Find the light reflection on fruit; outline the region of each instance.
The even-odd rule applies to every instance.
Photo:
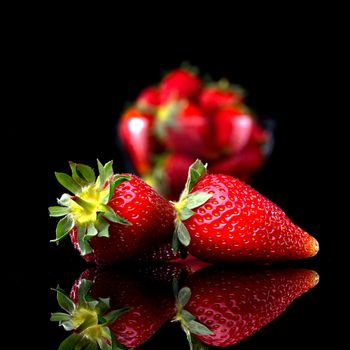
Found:
[[[318,283],[319,277],[315,271],[297,268],[269,269],[230,268],[215,266],[192,269],[190,258],[188,265],[177,263],[156,263],[145,266],[122,267],[108,270],[90,269],[82,273],[72,288],[70,298],[77,305],[78,296],[86,286],[86,281],[91,281],[91,286],[87,293],[86,300],[107,300],[102,298],[109,298],[110,310],[125,310],[108,326],[119,349],[136,348],[143,344],[146,350],[149,339],[157,332],[162,332],[162,326],[169,323],[173,327],[179,327],[180,322],[172,322],[177,314],[173,280],[177,280],[179,287],[189,291],[188,300],[183,307],[186,313],[192,315],[194,320],[213,332],[209,335],[190,334],[190,338],[196,347],[200,345],[203,350],[208,346],[226,347],[237,343],[249,337],[276,318],[295,300],[312,288]],[[74,330],[75,334],[83,331],[87,334],[93,334],[90,328]],[[105,342],[104,349],[112,349],[112,343]],[[79,315],[89,315],[93,312],[84,312]],[[183,349],[187,348],[184,337]],[[194,265],[199,266],[195,260]],[[99,317],[101,323],[104,319]],[[95,345],[99,346],[97,340]]]

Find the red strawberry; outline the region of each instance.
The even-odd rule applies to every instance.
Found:
[[[249,186],[228,175],[207,175],[205,166],[198,160],[190,167],[189,176],[185,188],[178,202],[174,204],[177,214],[174,241],[174,251],[178,246],[178,240],[187,247],[190,253],[200,259],[213,262],[258,261],[268,262],[299,259],[311,257],[317,254],[319,248],[318,241],[293,223],[281,209]]]
[[[243,90],[239,87],[233,86],[225,79],[221,79],[218,83],[210,85],[204,88],[199,96],[199,103],[204,112],[210,115],[215,114],[220,108],[241,103],[242,103],[243,99]]]
[[[137,108],[141,109],[140,110],[152,113],[154,112],[156,107],[159,105],[159,90],[157,86],[150,86],[141,91],[136,101]]]
[[[243,110],[241,106],[228,106],[220,110],[215,114],[214,119],[215,135],[217,147],[227,154],[238,153],[247,145],[250,139],[254,122],[253,118],[250,114]]]
[[[173,200],[178,199],[181,192],[186,182],[189,166],[196,160],[181,154],[166,154],[166,155],[159,157],[157,161],[151,174],[145,177],[145,181],[157,190],[161,194],[167,198]]]
[[[163,103],[171,99],[190,99],[195,97],[199,92],[201,88],[201,82],[197,75],[189,69],[184,68],[180,68],[169,72],[162,81],[160,87],[160,102]]]
[[[147,174],[150,170],[151,167],[150,162],[151,155],[153,150],[155,141],[151,136],[151,130],[154,119],[152,115],[135,108],[131,108],[123,114],[118,125],[118,134],[126,150],[130,156],[135,170],[141,175]]]
[[[254,121],[251,132],[249,143],[249,145],[263,145],[268,142],[269,142],[269,133],[262,128],[256,121]]]
[[[79,319],[84,327],[72,327],[76,335],[92,335],[85,344],[97,343],[101,349],[112,349],[111,344],[113,340],[118,349],[135,348],[146,342],[166,322],[171,319],[175,312],[171,284],[166,285],[161,281],[156,280],[148,281],[144,279],[145,273],[124,269],[112,271],[89,270],[83,273],[71,290],[71,303],[74,309],[71,316],[72,321]],[[109,313],[113,318],[108,316],[105,310],[99,310],[102,303],[115,310]],[[94,314],[109,320],[108,324],[104,326],[104,320],[95,319],[91,320],[89,316]],[[94,300],[99,300],[99,305],[93,307]],[[86,305],[83,300],[88,300],[91,305]],[[110,333],[109,338],[104,335]],[[102,348],[101,343],[106,346]]]
[[[204,156],[210,153],[212,140],[210,123],[208,119],[194,103],[187,101],[181,101],[171,100],[166,104],[161,106],[158,112],[155,127],[156,132],[167,148],[169,150],[175,153],[183,154],[189,157],[195,157]]]
[[[170,203],[162,197],[142,180],[136,176],[128,174],[118,175],[113,175],[112,162],[107,163],[104,167],[98,160],[99,175],[96,181],[93,169],[85,165],[70,163],[72,177],[62,173],[56,173],[57,180],[74,195],[65,194],[57,201],[61,206],[49,208],[51,216],[64,216],[57,225],[55,243],[70,233],[72,241],[85,260],[101,263],[110,263],[135,257],[141,254],[145,250],[168,239],[173,226],[174,210]]]
[[[251,175],[261,168],[264,162],[264,156],[261,147],[255,144],[256,145],[246,146],[243,150],[236,154],[230,155],[222,159],[212,162],[209,167],[209,172],[216,174],[225,174],[237,177],[243,180]]]
[[[179,198],[179,196],[186,182],[189,167],[195,159],[179,154],[171,154],[166,157],[163,167],[164,179],[166,182],[169,189],[169,193],[171,197],[175,199]]]
[[[189,277],[188,287],[189,301],[184,305],[185,311],[180,310],[177,317],[185,331],[192,333],[192,338],[196,338],[207,345],[223,347],[232,345],[252,335],[280,315],[292,302],[317,284],[319,279],[318,275],[315,271],[302,269],[289,269],[246,271],[237,271],[214,267],[202,270]],[[196,334],[196,323],[194,328],[191,323],[184,324],[183,320],[193,315],[199,322],[214,333],[203,335]]]

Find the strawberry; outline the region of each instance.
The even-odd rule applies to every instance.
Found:
[[[94,170],[86,165],[71,163],[72,177],[62,173],[56,173],[56,178],[64,187],[74,194],[73,195],[65,194],[58,200],[59,206],[49,208],[50,215],[55,217],[64,216],[57,225],[55,243],[69,234],[73,243],[85,260],[94,262],[98,264],[106,264],[135,257],[154,245],[167,240],[173,226],[174,210],[170,203],[162,197],[142,180],[132,174],[113,174],[112,162],[108,162],[104,167],[98,160],[99,175],[96,180]]]
[[[162,156],[158,157],[157,161],[151,174],[145,177],[145,181],[153,187],[160,193],[167,198],[174,200],[178,198],[186,182],[188,170],[189,166],[196,160],[184,155],[174,153],[176,154],[166,154]]]
[[[86,344],[97,343],[103,350],[135,348],[146,342],[158,329],[174,315],[175,311],[171,288],[171,284],[167,284],[154,278],[158,278],[158,275],[154,275],[152,281],[144,280],[145,271],[138,272],[124,269],[105,271],[93,269],[85,271],[73,286],[70,297],[66,296],[65,300],[69,299],[73,309],[71,317],[74,325],[66,330],[74,329],[76,337],[87,334],[91,336],[85,340]],[[100,306],[102,302],[110,308],[117,310],[106,314],[106,309],[100,310]],[[100,317],[88,322],[91,314],[95,314]],[[83,326],[76,327],[74,320],[78,319]],[[88,307],[81,300],[85,300],[90,303]],[[54,313],[51,320],[58,320]],[[93,307],[97,299],[100,303]]]
[[[229,106],[221,109],[214,115],[214,126],[216,143],[218,148],[225,154],[231,154],[240,152],[248,143],[250,139],[254,122],[252,116],[240,106]]]
[[[237,343],[253,334],[282,314],[292,302],[317,284],[319,279],[318,275],[315,271],[303,269],[289,269],[242,271],[233,270],[217,267],[211,267],[200,271],[189,277],[186,293],[187,303],[178,309],[177,317],[186,333],[192,333],[192,336],[188,337],[191,342],[196,343],[201,342],[211,346],[226,347]],[[198,327],[194,327],[187,321],[193,317],[197,319],[202,329],[204,324],[213,334],[198,334]]]
[[[148,113],[152,113],[156,110],[155,109],[159,104],[159,90],[157,86],[150,86],[141,91],[141,92],[137,98],[136,103],[137,108],[143,111],[150,112]]]
[[[270,136],[268,132],[266,131],[254,120],[248,145],[263,145],[266,143],[270,141]]]
[[[201,107],[203,111],[209,115],[215,114],[220,108],[228,106],[233,105],[239,104],[243,102],[244,92],[240,87],[230,85],[230,83],[225,79],[221,79],[220,81],[214,84],[211,84],[204,88],[201,92],[198,99]]]
[[[141,175],[147,174],[151,168],[150,160],[155,142],[151,135],[151,130],[154,119],[152,115],[137,108],[130,108],[122,116],[118,125],[118,134],[126,150],[130,156],[134,169]]]
[[[175,153],[182,154],[191,157],[205,156],[210,152],[212,140],[210,122],[197,105],[189,101],[179,100],[170,100],[165,104],[160,106],[157,115],[155,130],[158,136],[165,145],[167,149]]]
[[[212,162],[209,166],[210,173],[225,174],[237,177],[242,180],[247,178],[261,168],[264,162],[264,156],[263,151],[261,147],[255,144],[256,145],[249,145],[239,152],[239,153],[227,156],[219,160]]]
[[[279,207],[250,187],[237,179],[227,175],[214,174],[210,175],[206,174],[206,168],[201,161],[197,160],[190,168],[185,188],[178,202],[173,204],[178,214],[175,221],[176,227],[173,239],[173,249],[177,250],[180,242],[188,247],[189,253],[204,261],[217,262],[255,261],[268,262],[299,259],[311,257],[317,254],[319,248],[317,240],[295,225]]]
[[[195,97],[199,92],[201,88],[201,81],[198,77],[193,71],[193,69],[181,68],[172,71],[164,77],[160,85],[160,90],[159,94],[160,102],[163,103],[171,99],[191,99]]]
[[[193,164],[194,159],[190,157],[183,155],[174,153],[176,154],[169,154],[166,158],[163,166],[164,178],[165,182],[166,182],[169,189],[169,193],[172,198],[178,198],[186,182],[188,170],[191,164]]]

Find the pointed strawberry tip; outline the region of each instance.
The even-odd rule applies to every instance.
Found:
[[[317,240],[313,237],[311,235],[310,250],[310,257],[316,256],[319,251],[319,244]]]
[[[315,271],[311,271],[312,273],[312,285],[313,287],[317,285],[318,284],[320,279],[319,274]]]

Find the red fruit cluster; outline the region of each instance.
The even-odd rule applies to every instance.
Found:
[[[128,108],[122,116],[118,126],[118,134],[128,154],[136,172],[162,193],[170,198],[177,198],[185,183],[188,168],[198,157],[210,163],[209,170],[235,176],[246,181],[263,165],[265,157],[263,146],[269,144],[271,140],[270,134],[260,125],[256,117],[244,103],[244,94],[241,88],[231,85],[226,79],[215,83],[205,84],[193,68],[180,68],[172,71],[163,78],[159,85],[145,88],[140,94],[132,107]]]

